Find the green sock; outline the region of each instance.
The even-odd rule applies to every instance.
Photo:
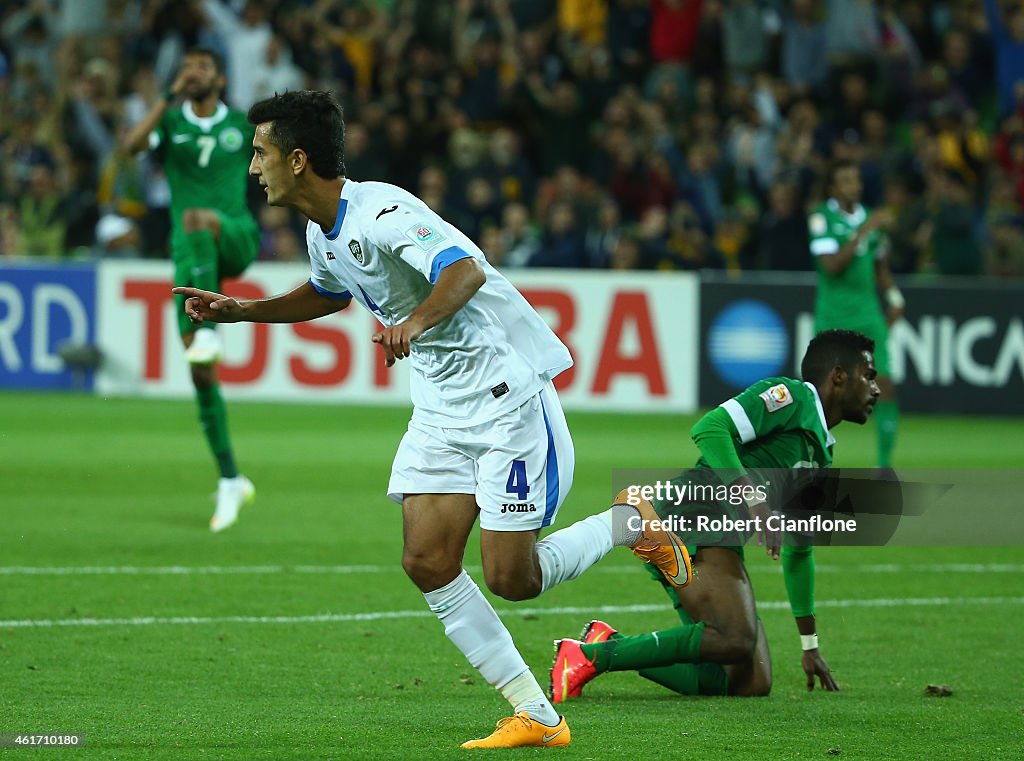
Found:
[[[639,671],[640,676],[683,695],[723,696],[728,694],[729,681],[724,668],[720,664],[708,662],[695,663],[679,663],[669,666],[645,669]]]
[[[704,627],[703,622],[640,635],[616,637],[603,642],[581,645],[584,656],[591,660],[599,673],[606,671],[638,670],[652,667],[667,666],[679,663],[694,663],[698,660]]]
[[[194,231],[186,234],[186,239],[192,255],[192,261],[191,284],[197,288],[213,291],[219,291],[220,285],[217,243],[211,231],[207,230]]]
[[[878,443],[878,467],[891,467],[893,449],[896,437],[899,417],[899,408],[896,400],[891,399],[877,402],[873,415],[876,420]]]
[[[226,406],[217,383],[209,388],[196,390],[196,397],[199,409],[199,418],[210,448],[217,462],[221,477],[232,478],[238,475],[232,452],[227,422]]]

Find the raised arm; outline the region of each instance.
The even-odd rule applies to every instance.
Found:
[[[149,137],[156,129],[171,103],[180,96],[185,82],[184,74],[180,73],[164,95],[154,103],[142,119],[134,125],[128,131],[120,143],[120,147],[123,152],[132,155],[140,152],[150,147]]]
[[[241,322],[286,323],[303,322],[334,313],[347,307],[352,298],[346,293],[344,298],[333,299],[321,294],[308,281],[288,292],[264,299],[245,300],[239,301],[221,294],[188,287],[176,287],[172,289],[174,294],[185,296],[185,311],[195,325],[205,322],[228,323]]]

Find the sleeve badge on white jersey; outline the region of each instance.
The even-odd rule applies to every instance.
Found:
[[[446,236],[431,223],[422,222],[414,225],[406,231],[406,235],[423,250],[428,251],[432,249],[447,238]]]
[[[759,395],[764,402],[768,412],[772,413],[793,403],[794,399],[788,387],[784,384],[778,384],[771,387]]]
[[[351,240],[348,245],[348,247],[358,264],[364,264],[364,256],[359,242],[355,240]]]

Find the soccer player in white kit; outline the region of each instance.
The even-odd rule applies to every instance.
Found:
[[[505,626],[462,565],[466,541],[479,513],[484,577],[490,591],[508,600],[530,599],[585,570],[616,546],[628,546],[641,558],[655,563],[675,587],[690,581],[690,560],[679,537],[647,526],[631,531],[637,511],[645,521],[658,518],[648,503],[630,506],[621,495],[611,508],[538,540],[539,529],[551,525],[573,479],[574,447],[551,379],[573,364],[569,352],[517,290],[487,262],[479,247],[410,193],[390,184],[346,179],[343,159],[344,123],[340,106],[329,92],[288,92],[255,104],[247,117],[256,127],[250,171],[265,189],[269,204],[291,206],[308,217],[307,242],[311,265],[310,280],[289,292],[266,299],[240,301],[190,287],[173,290],[188,297],[184,309],[195,322],[299,322],[334,313],[356,300],[385,326],[371,339],[382,347],[386,364],[410,358],[413,415],[394,460],[387,496],[402,505],[404,534],[403,567],[445,627],[445,633],[482,676],[508,699],[514,710],[488,737],[464,743],[463,747],[561,746],[570,743],[570,733],[517,650]]]

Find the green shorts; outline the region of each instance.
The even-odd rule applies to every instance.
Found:
[[[879,376],[889,377],[891,375],[888,344],[889,332],[888,326],[883,315],[869,316],[865,318],[837,320],[827,316],[815,316],[815,331],[837,328],[853,330],[863,334],[875,341],[875,348],[874,355],[876,368]]]
[[[172,239],[172,259],[175,265],[174,286],[198,286],[196,270],[211,267],[216,267],[216,285],[212,287],[219,291],[222,280],[240,276],[257,257],[260,243],[260,230],[255,220],[248,214],[231,216],[220,213],[220,236],[215,241],[217,257],[215,263],[201,262],[188,240],[188,236],[179,230],[175,230]],[[184,297],[176,296],[179,330],[182,335],[195,331],[195,327],[184,312]]]

